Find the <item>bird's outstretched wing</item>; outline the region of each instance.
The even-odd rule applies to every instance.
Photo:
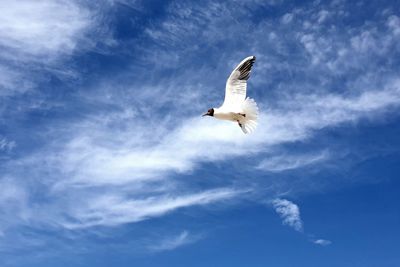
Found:
[[[224,102],[222,106],[224,108],[229,109],[233,111],[240,108],[242,104],[246,97],[247,81],[249,79],[251,70],[256,58],[255,56],[251,56],[246,58],[233,70],[226,83],[226,89]]]

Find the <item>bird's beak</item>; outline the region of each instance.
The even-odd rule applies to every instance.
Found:
[[[207,113],[206,113],[201,116],[203,117],[208,115],[208,113]]]

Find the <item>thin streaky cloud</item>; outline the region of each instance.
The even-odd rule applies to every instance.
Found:
[[[4,151],[8,152],[12,150],[16,147],[16,142],[11,140],[8,140],[7,138],[0,136],[0,151]]]
[[[281,155],[268,158],[260,162],[260,163],[257,167],[258,169],[263,170],[274,172],[280,172],[288,170],[292,170],[303,167],[312,165],[317,164],[329,159],[329,154],[326,150],[316,154],[292,155]]]
[[[333,243],[329,240],[323,239],[315,239],[317,240],[313,240],[313,243],[317,245],[323,246],[327,246],[332,244]]]
[[[133,222],[142,221],[154,217],[158,217],[184,207],[207,205],[220,202],[231,199],[244,192],[228,188],[221,188],[192,194],[182,195],[176,197],[166,196],[149,197],[142,199],[137,199],[123,198],[119,195],[99,196],[93,199],[88,200],[85,207],[76,207],[70,215],[76,222],[65,222],[61,224],[68,229],[86,228],[99,225],[110,226]]]
[[[189,234],[191,233],[187,230],[183,230],[179,235],[174,236],[170,236],[161,240],[157,241],[155,241],[155,244],[152,244],[146,247],[151,252],[157,252],[168,251],[176,249],[183,246],[191,244],[199,240],[201,236]]]

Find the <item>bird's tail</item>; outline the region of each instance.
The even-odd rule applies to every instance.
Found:
[[[245,134],[250,133],[254,131],[257,125],[258,113],[258,108],[256,103],[253,99],[249,98],[246,98],[242,106],[243,113],[245,114],[239,122],[239,125]]]

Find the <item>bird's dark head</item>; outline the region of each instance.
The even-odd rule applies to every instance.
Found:
[[[212,108],[208,110],[207,113],[206,113],[201,116],[214,116],[214,109]]]

